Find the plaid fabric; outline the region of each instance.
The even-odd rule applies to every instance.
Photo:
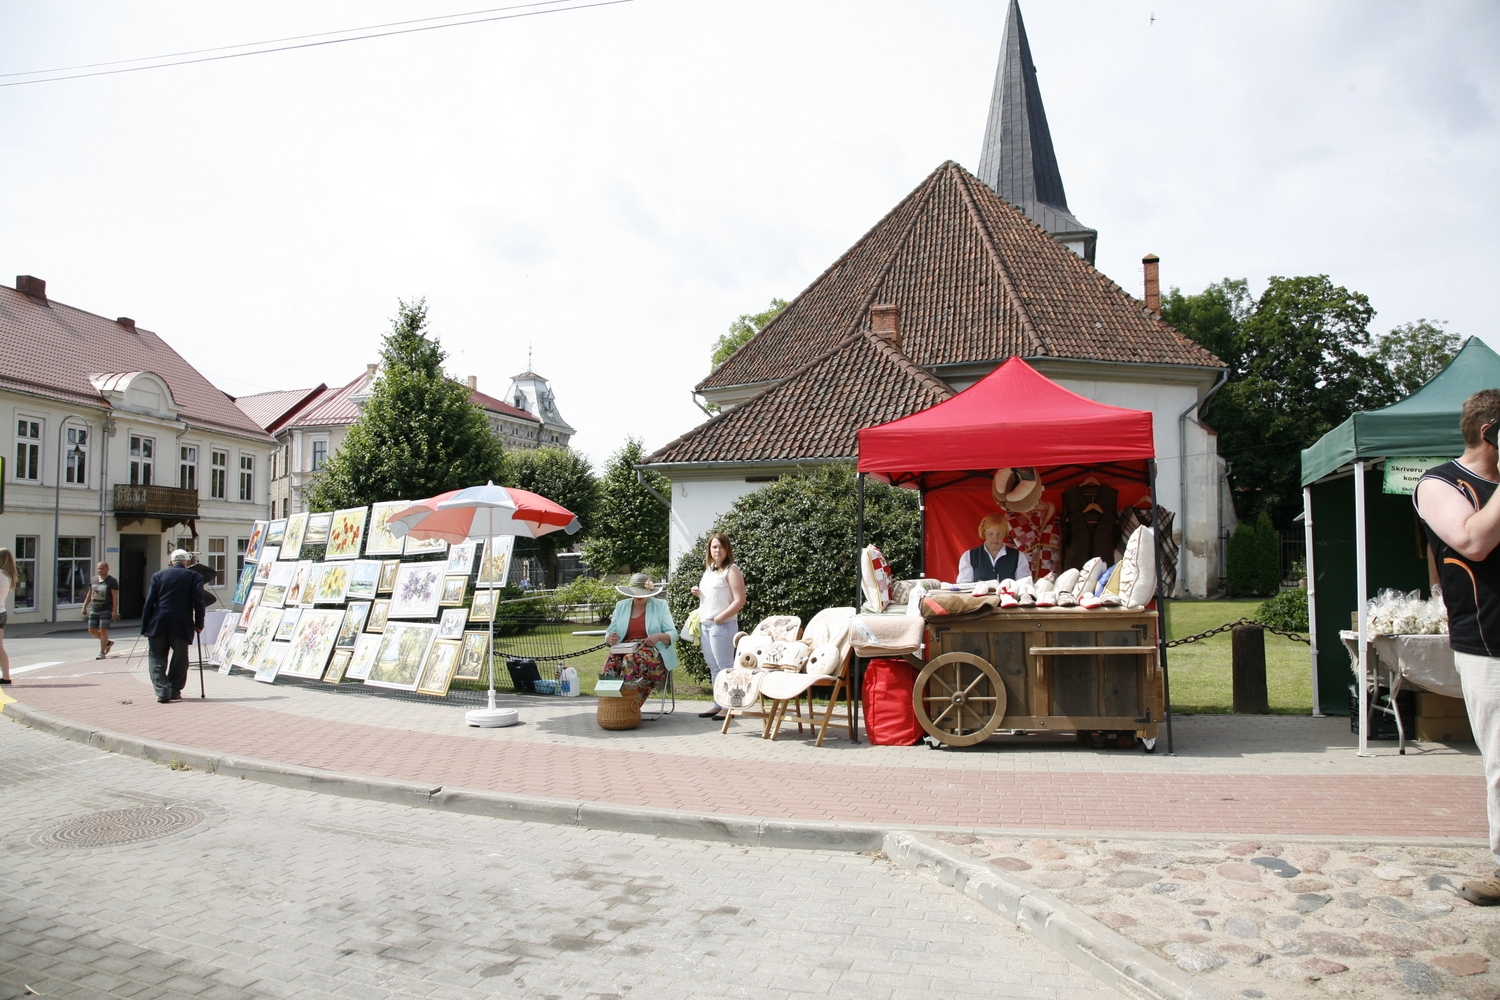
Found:
[[[1161,546],[1162,562],[1162,593],[1171,595],[1175,586],[1179,554],[1179,547],[1172,534],[1175,513],[1165,508],[1158,508],[1161,514],[1162,530],[1155,531],[1157,542]],[[1129,507],[1119,513],[1118,519],[1119,533],[1119,547],[1123,548],[1135,528],[1143,524],[1150,526],[1152,521],[1152,511],[1136,507]]]
[[[1025,513],[1008,515],[1011,523],[1011,539],[1017,548],[1026,554],[1033,578],[1037,579],[1049,572],[1057,572],[1061,570],[1060,559],[1061,538],[1060,523],[1055,517],[1047,520],[1045,507],[1039,507]]]

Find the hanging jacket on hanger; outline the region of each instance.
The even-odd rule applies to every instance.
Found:
[[[1108,564],[1114,562],[1117,491],[1104,484],[1073,485],[1063,492],[1063,568],[1080,568],[1091,558],[1098,557]]]

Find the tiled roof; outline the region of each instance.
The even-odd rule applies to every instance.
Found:
[[[512,418],[525,420],[540,424],[540,419],[527,411],[477,390],[473,390],[470,396],[470,401],[486,410]]]
[[[642,461],[646,464],[713,462],[763,462],[854,458],[857,453],[857,431],[914,413],[951,397],[954,390],[869,333],[861,332],[851,336],[778,383],[671,442]]]
[[[90,378],[102,372],[115,373],[153,372],[166,382],[179,409],[179,417],[191,425],[261,440],[268,437],[262,428],[156,334],[139,327],[130,328],[118,322],[51,300],[44,303],[0,284],[0,385],[55,399],[98,407],[110,405]]]
[[[338,389],[329,388],[307,405],[287,424],[287,428],[334,426],[353,423],[359,415],[359,410],[352,398],[364,391],[371,377],[366,371]]]
[[[300,409],[320,396],[328,387],[323,384],[311,389],[273,391],[235,398],[234,403],[268,433],[275,434],[285,422],[295,415]]]
[[[1012,206],[972,174],[950,161],[938,168],[757,335],[697,386],[701,390],[779,380],[825,353],[848,334],[869,329],[869,305],[894,302],[900,309],[902,352],[919,366],[1001,361],[1012,356],[1222,367],[1222,362],[1177,331]]]

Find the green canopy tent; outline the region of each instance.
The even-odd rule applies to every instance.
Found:
[[[1406,592],[1429,584],[1424,542],[1411,500],[1411,485],[1420,463],[1387,462],[1394,459],[1432,459],[1427,467],[1458,456],[1465,449],[1458,423],[1463,402],[1477,390],[1500,387],[1500,356],[1478,338],[1470,338],[1448,366],[1416,392],[1389,407],[1356,413],[1301,452],[1301,483],[1303,488],[1314,714],[1343,705],[1348,683],[1347,658],[1339,633],[1352,612],[1362,611],[1371,589],[1395,588]],[[1366,685],[1358,685],[1361,754],[1367,751],[1368,710]],[[1368,638],[1362,613],[1357,620],[1359,662],[1366,663]],[[1372,564],[1367,556],[1372,546],[1379,556]]]

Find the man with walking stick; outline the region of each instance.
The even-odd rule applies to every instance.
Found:
[[[179,549],[171,553],[169,567],[153,575],[149,585],[142,614],[142,634],[148,638],[148,657],[149,675],[159,703],[180,700],[182,690],[186,683],[189,665],[189,645],[195,633],[204,627],[206,602],[202,576],[187,567],[192,558],[188,552]]]

